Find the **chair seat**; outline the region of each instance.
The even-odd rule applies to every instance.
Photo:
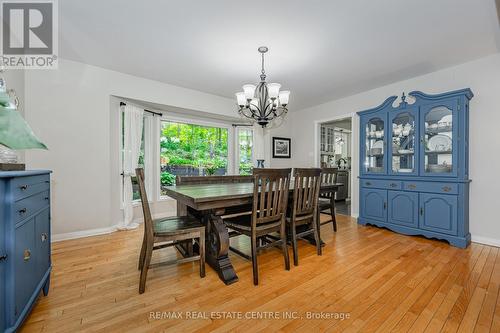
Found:
[[[200,221],[192,217],[184,216],[182,217],[172,217],[154,220],[153,223],[154,231],[155,235],[160,235],[171,234],[180,232],[184,231],[189,232],[187,231],[195,230],[200,228],[204,228]]]
[[[330,208],[331,204],[331,202],[330,198],[319,198],[318,203],[319,208],[320,206],[320,210],[327,209],[325,208]]]
[[[244,215],[232,218],[224,219],[224,221],[228,227],[234,229],[238,231],[242,231],[251,232],[251,225],[252,215]],[[258,232],[278,227],[281,225],[281,221],[279,220],[275,222],[267,223],[260,224],[256,226],[256,231]]]

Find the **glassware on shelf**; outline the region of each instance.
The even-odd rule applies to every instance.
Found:
[[[452,173],[453,136],[453,117],[452,110],[444,106],[439,106],[433,108],[425,114],[425,162],[425,172],[430,173]]]
[[[413,173],[415,170],[415,118],[411,112],[400,112],[392,121],[392,140],[393,144],[392,155],[392,171],[396,173]]]
[[[384,137],[385,125],[384,121],[380,118],[373,118],[366,124],[365,133],[366,138],[365,145],[365,171],[373,173],[382,173],[385,171],[384,164]]]

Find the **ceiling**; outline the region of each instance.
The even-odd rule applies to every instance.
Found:
[[[284,89],[291,90],[290,110],[300,109],[485,56],[500,51],[500,31],[495,0],[350,0],[266,0],[243,1],[233,0],[150,0],[146,1],[118,0],[59,0],[60,57],[231,98],[244,84],[259,81],[260,61],[257,47],[264,44],[270,48],[266,61],[268,82],[281,82]]]

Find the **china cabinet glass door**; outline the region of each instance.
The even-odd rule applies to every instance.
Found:
[[[364,126],[364,137],[365,135],[364,150],[365,157],[364,166],[364,173],[373,173],[380,174],[386,172],[385,163],[385,139],[386,131],[385,120],[379,117],[374,117],[367,120]]]
[[[390,115],[390,131],[389,140],[390,144],[389,159],[390,163],[389,167],[390,173],[404,175],[409,174],[413,175],[418,173],[418,166],[417,161],[418,151],[417,146],[418,138],[417,127],[418,117],[416,112],[412,108],[407,110]]]
[[[422,144],[423,158],[421,164],[421,174],[428,176],[456,176],[457,156],[456,148],[457,144],[458,119],[456,113],[456,105],[453,100],[446,103],[441,103],[437,105],[426,106],[421,115],[421,126],[423,133],[421,140]]]

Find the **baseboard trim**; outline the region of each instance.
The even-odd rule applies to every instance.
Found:
[[[86,230],[60,234],[56,234],[52,235],[52,242],[57,242],[67,240],[82,238],[101,235],[108,234],[114,232],[118,230],[117,225],[109,227]],[[162,214],[156,214],[152,216],[153,219],[157,219],[172,216],[172,213],[164,213]],[[142,224],[145,220],[141,217],[133,220],[133,223]]]
[[[476,236],[472,235],[471,237],[471,241],[473,242],[491,246],[500,247],[500,240],[481,236]]]
[[[82,238],[100,235],[107,234],[111,233],[117,230],[117,226],[111,226],[111,227],[92,229],[66,233],[60,234],[56,234],[52,235],[52,242],[57,242],[66,240]]]

